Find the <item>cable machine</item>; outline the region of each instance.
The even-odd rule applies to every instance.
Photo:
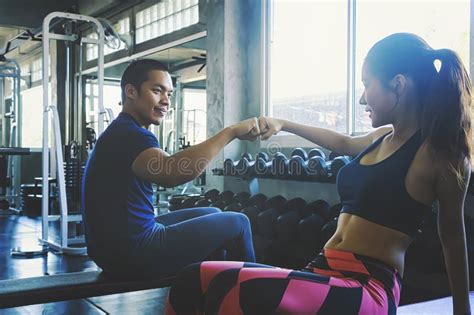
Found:
[[[15,60],[9,59],[0,60],[0,99],[2,111],[2,145],[8,144],[7,146],[10,150],[14,150],[19,145],[18,141],[19,137],[18,125],[18,121],[20,98],[20,94],[21,72],[19,64]],[[19,203],[20,171],[18,158],[16,154],[28,154],[27,152],[21,153],[20,151],[12,155],[8,155],[7,160],[7,171],[6,175],[10,180],[10,184],[6,186],[6,194],[5,192],[6,201],[11,205],[15,206],[8,209],[18,214],[21,211],[17,208]],[[6,109],[5,94],[6,79],[11,79],[11,91],[12,89],[11,101],[8,112]],[[7,119],[9,122],[9,136],[7,142],[6,135],[7,135],[6,124]]]
[[[103,101],[104,63],[104,42],[105,36],[103,24],[97,19],[87,16],[75,14],[59,12],[52,12],[46,16],[43,22],[43,36],[42,40],[43,52],[43,135],[42,158],[42,234],[39,240],[41,245],[43,245],[43,250],[52,249],[57,252],[74,255],[85,255],[87,251],[86,247],[75,247],[70,245],[84,244],[84,237],[72,238],[68,238],[68,222],[82,222],[82,215],[68,215],[68,209],[63,162],[64,162],[57,104],[49,103],[49,90],[50,40],[77,42],[88,44],[97,45],[98,49],[98,98],[99,102],[98,107],[98,135],[103,132],[107,112],[104,108]],[[50,30],[52,19],[60,18],[66,21],[78,21],[95,25],[98,35],[98,39],[87,38],[83,37],[79,38],[78,34],[70,35],[58,34]],[[52,121],[52,129],[54,145],[54,157],[57,174],[57,181],[60,215],[49,215],[49,184],[50,168],[49,143],[48,138],[50,125],[50,116]],[[60,230],[59,243],[51,239],[49,233],[49,223],[55,221],[60,221]]]

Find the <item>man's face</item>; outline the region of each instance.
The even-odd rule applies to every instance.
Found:
[[[169,73],[165,71],[155,70],[148,71],[148,80],[144,81],[140,87],[139,93],[136,93],[133,100],[133,110],[140,119],[139,123],[147,129],[150,124],[159,125],[166,114],[167,113],[173,91],[172,81]]]

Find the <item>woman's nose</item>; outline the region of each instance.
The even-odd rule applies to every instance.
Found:
[[[367,105],[367,103],[365,97],[365,89],[361,96],[359,100],[359,104],[362,105]]]

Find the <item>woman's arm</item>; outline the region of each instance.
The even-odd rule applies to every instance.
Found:
[[[463,187],[459,187],[456,176],[447,168],[447,162],[439,163],[437,174],[436,192],[439,203],[438,222],[438,228],[453,298],[453,312],[455,315],[460,314],[470,314],[469,293],[469,278],[464,219],[464,202],[466,194],[467,186],[471,172],[470,162],[466,159],[463,171],[464,177]]]
[[[339,133],[328,129],[310,126],[301,124],[287,120],[267,117],[260,117],[259,120],[261,133],[262,133],[261,139],[265,140],[276,134],[281,130],[289,132],[304,138],[318,145],[343,155],[348,155],[352,156],[357,154],[372,143],[376,139],[392,130],[392,126],[387,126],[381,127],[367,134],[360,136],[351,136]]]

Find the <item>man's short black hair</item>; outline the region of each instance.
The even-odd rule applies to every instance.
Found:
[[[158,70],[162,71],[169,72],[169,68],[162,63],[156,60],[150,59],[140,59],[132,62],[128,65],[123,74],[121,80],[122,104],[124,104],[126,98],[125,87],[128,84],[132,84],[139,92],[142,83],[148,80],[148,72],[152,70]]]

